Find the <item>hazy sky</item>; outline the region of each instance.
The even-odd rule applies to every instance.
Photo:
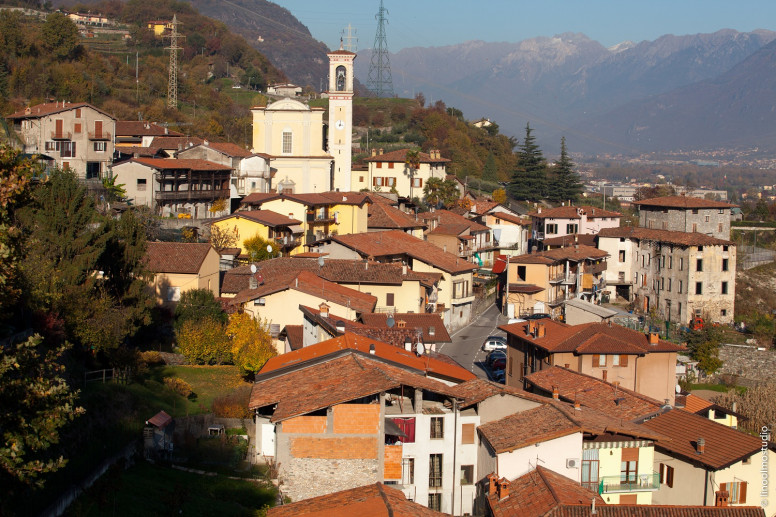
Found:
[[[776,0],[531,0],[383,0],[388,13],[387,38],[389,50],[395,52],[405,47],[422,46],[441,46],[474,40],[515,42],[537,36],[550,36],[566,32],[580,32],[606,46],[629,40],[636,42],[655,39],[665,34],[690,34],[712,32],[725,28],[746,32],[759,28],[776,30]],[[272,0],[287,9],[309,28],[313,36],[333,48],[339,47],[340,32],[350,24],[357,30],[358,41],[357,48],[372,48],[374,41],[379,0],[339,0],[335,2],[323,2],[319,0]]]

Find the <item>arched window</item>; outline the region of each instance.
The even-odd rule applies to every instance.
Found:
[[[346,68],[343,66],[338,66],[336,70],[336,91],[346,91]]]
[[[293,141],[292,136],[292,132],[289,130],[284,130],[282,134],[282,154],[292,154],[292,145]]]

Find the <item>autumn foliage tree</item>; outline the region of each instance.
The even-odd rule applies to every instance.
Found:
[[[266,321],[258,321],[245,312],[231,315],[225,332],[231,340],[231,350],[233,362],[243,374],[252,374],[258,372],[270,358],[276,355],[276,351],[273,345],[271,336]]]
[[[192,364],[219,365],[230,362],[232,358],[230,345],[230,341],[226,335],[224,324],[216,318],[206,317],[202,319],[190,319],[185,321],[176,331],[177,346],[181,354]]]
[[[209,232],[209,243],[219,252],[227,248],[230,248],[236,246],[238,239],[238,234],[236,229],[230,230],[217,225],[211,225]]]

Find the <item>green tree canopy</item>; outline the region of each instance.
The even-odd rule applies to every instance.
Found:
[[[182,293],[179,301],[175,309],[175,324],[178,329],[186,322],[192,320],[201,320],[209,318],[224,324],[227,322],[227,316],[211,291],[207,289],[194,289]]]
[[[70,59],[76,56],[77,52],[80,47],[78,29],[74,22],[69,19],[65,14],[59,12],[55,12],[48,15],[42,30],[42,35],[44,47],[58,60]]]
[[[702,329],[697,331],[691,330],[685,332],[683,338],[686,342],[692,358],[698,362],[698,367],[707,374],[712,374],[723,364],[719,357],[719,349],[721,341],[721,335],[719,329],[710,324],[706,324]]]
[[[556,202],[567,201],[576,201],[584,190],[579,174],[573,170],[574,164],[571,160],[568,154],[566,144],[565,137],[561,138],[561,155],[558,161],[552,169],[549,183],[548,198]]]
[[[459,197],[459,193],[456,182],[451,179],[447,179],[443,180],[435,177],[431,177],[426,182],[423,188],[424,200],[430,207],[448,206],[453,204]]]
[[[543,200],[547,192],[547,164],[539,147],[536,143],[529,124],[527,124],[525,136],[519,152],[517,165],[512,175],[512,179],[508,187],[509,194],[515,199],[533,201]]]
[[[262,261],[277,257],[280,255],[279,246],[276,244],[265,239],[258,234],[243,241],[243,246],[246,250],[250,260],[255,262]]]

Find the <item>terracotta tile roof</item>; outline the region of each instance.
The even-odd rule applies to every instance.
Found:
[[[548,401],[545,397],[533,394],[514,387],[507,386],[503,384],[479,378],[458,385],[455,387],[458,398],[463,399],[461,407],[464,408],[480,402],[494,396],[510,395],[544,404]]]
[[[158,136],[153,138],[150,146],[160,148],[160,149],[181,150],[197,145],[201,145],[204,141],[203,139],[197,137],[175,136],[171,136]]]
[[[530,217],[542,219],[550,218],[575,219],[581,219],[580,211],[587,216],[588,219],[599,218],[623,217],[621,213],[602,209],[586,205],[581,206],[564,206],[547,209],[542,209],[541,212],[536,211],[528,214]]]
[[[146,253],[147,266],[150,272],[159,273],[198,274],[205,259],[212,247],[209,243],[152,242],[148,242]]]
[[[344,334],[298,350],[271,358],[262,369],[260,373],[264,374],[283,369],[320,361],[328,357],[334,358],[351,351],[359,352],[363,355],[370,355],[370,345],[375,345],[375,356],[385,361],[408,368],[417,373],[423,374],[427,371],[437,376],[461,382],[467,381],[476,378],[473,373],[454,362],[446,361],[441,358],[442,354],[418,356],[413,352],[406,351],[403,347],[399,347],[367,336],[358,335],[349,329]]]
[[[339,49],[338,50],[332,51],[327,54],[329,55],[356,55],[355,53],[347,50]]]
[[[553,406],[544,404],[538,407],[510,415],[498,420],[478,426],[478,432],[490,445],[497,454],[509,452],[537,443],[547,441],[576,433],[582,433],[582,428],[576,423],[567,418],[565,414]]]
[[[560,398],[572,403],[576,400],[584,406],[630,421],[656,413],[660,410],[661,405],[659,401],[622,387],[618,387],[605,381],[561,367],[555,366],[526,375],[528,386],[552,396],[553,388],[557,386]]]
[[[323,192],[319,193],[282,194],[274,193],[253,193],[243,198],[242,205],[255,206],[277,199],[284,199],[293,201],[308,206],[320,206],[349,205],[362,206],[366,203],[370,203],[370,197],[366,193],[356,192]]]
[[[487,500],[494,517],[531,517],[554,516],[556,511],[566,505],[582,505],[586,508],[596,501],[596,511],[601,507],[606,507],[602,498],[597,494],[583,487],[575,481],[538,465],[536,469],[508,483],[509,495],[500,499],[497,494],[488,495]]]
[[[760,507],[737,507],[687,506],[643,505],[614,505],[600,506],[596,504],[596,516],[601,517],[765,517],[764,510]],[[596,517],[591,514],[591,506],[587,505],[562,505],[552,513],[552,517]]]
[[[381,193],[370,192],[369,195],[370,200],[374,203],[378,203],[391,206],[394,206],[398,204],[398,201],[386,196],[385,194]]]
[[[371,162],[398,162],[402,164],[406,162],[406,156],[409,149],[400,149],[398,150],[384,153],[384,154],[369,157],[364,161]],[[418,154],[420,163],[446,163],[451,161],[446,158],[436,158],[432,159],[428,153],[420,152]]]
[[[204,160],[196,159],[174,159],[152,158],[133,158],[129,161],[139,163],[160,170],[184,169],[188,169],[196,171],[232,171],[231,167]]]
[[[393,285],[400,286],[405,281],[417,281],[426,286],[431,286],[439,280],[440,275],[433,273],[419,273],[408,268],[404,275],[402,265],[393,263],[382,263],[371,261],[339,259],[326,259],[323,267],[319,267],[316,253],[314,257],[281,257],[257,263],[258,273],[266,280],[285,275],[293,275],[302,271],[309,271],[331,282],[343,284],[362,284]],[[249,287],[250,267],[246,265],[234,268],[226,272],[222,284],[222,292],[229,293],[237,293]]]
[[[424,241],[398,230],[333,236],[332,241],[339,243],[355,251],[364,257],[385,258],[401,256],[405,255],[420,261],[449,273],[462,273],[475,270],[477,266],[451,253],[446,252],[432,243]]]
[[[148,419],[146,423],[159,428],[163,428],[172,422],[173,418],[163,410],[158,413],[149,419]]]
[[[386,203],[378,202],[373,202],[368,209],[368,228],[389,229],[406,229],[425,228],[426,224],[421,220],[417,220],[404,212]],[[373,200],[376,196],[370,196]]]
[[[648,199],[632,202],[633,205],[647,207],[676,208],[682,209],[705,208],[731,208],[735,206],[729,203],[693,197],[689,196],[675,195]]]
[[[482,201],[477,201],[471,208],[471,212],[481,216],[485,214],[494,208],[501,204],[494,201],[486,200]]]
[[[418,217],[426,221],[430,221],[435,220],[439,221],[439,226],[446,225],[463,225],[468,228],[471,232],[482,232],[489,231],[488,227],[477,222],[447,210],[437,210],[433,212],[425,212],[418,214]]]
[[[169,156],[164,150],[157,147],[134,147],[116,146],[115,149],[120,155],[136,157],[157,158],[165,158]],[[117,165],[117,162],[113,163]]]
[[[420,388],[442,395],[454,397],[453,389],[442,382],[414,373],[405,366],[395,366],[369,354],[351,353],[322,362],[311,362],[287,371],[262,371],[257,377],[252,389],[249,405],[250,410],[272,406],[276,406],[270,421],[276,422],[322,409],[334,405],[348,402],[402,386]],[[362,343],[367,347],[375,341],[359,336],[347,338]],[[398,351],[397,347],[384,343],[385,351]],[[311,347],[306,347],[291,354],[307,352]]]
[[[330,516],[353,517],[440,517],[447,515],[428,508],[420,504],[407,500],[401,491],[378,482],[375,484],[342,491],[275,507],[269,509],[268,517],[321,517]]]
[[[598,237],[623,238],[628,238],[658,242],[662,242],[687,246],[722,245],[736,245],[731,241],[716,238],[705,234],[694,232],[685,232],[645,228],[639,227],[620,227],[618,228],[607,228],[599,230]]]
[[[184,136],[183,134],[169,129],[159,125],[155,122],[141,121],[116,121],[116,130],[115,128],[116,137],[135,136],[163,136],[180,137]]]
[[[596,247],[596,234],[570,234],[568,235],[550,238],[546,238],[542,241],[544,246],[551,247],[568,247],[576,244],[593,247]]]
[[[324,279],[309,271],[301,271],[295,274],[287,274],[275,276],[268,276],[260,271],[256,275],[261,275],[264,282],[255,289],[245,289],[237,293],[232,300],[233,305],[237,305],[282,291],[290,289],[305,293],[333,303],[352,308],[355,312],[372,312],[377,302],[377,298],[369,294],[357,291]]]
[[[468,237],[460,235],[468,230],[467,225],[463,224],[447,223],[443,223],[438,225],[432,230],[428,232],[428,235],[446,235],[455,236],[461,238]]]
[[[288,340],[291,350],[296,350],[302,348],[304,340],[303,335],[303,325],[286,325],[282,333],[284,332],[287,340]]]
[[[208,221],[209,224],[226,220],[233,218],[245,218],[265,225],[271,227],[281,227],[286,226],[301,225],[302,221],[297,220],[285,215],[269,210],[240,210],[229,215],[216,219]]]
[[[537,286],[533,284],[517,284],[509,283],[509,293],[535,294],[545,290],[544,288]]]
[[[693,413],[697,413],[706,409],[714,405],[713,403],[703,399],[695,395],[689,394],[685,396],[685,403],[684,410]]]
[[[551,404],[566,415],[572,421],[581,427],[585,434],[597,436],[603,436],[610,440],[614,436],[624,436],[636,439],[670,441],[669,437],[643,425],[627,421],[618,416],[609,414],[587,406],[582,405],[578,408],[567,402],[548,399]]]
[[[607,353],[628,355],[667,352],[677,352],[686,351],[684,347],[659,339],[655,345],[649,344],[649,337],[644,333],[614,324],[610,326],[608,323],[588,323],[572,326],[559,322],[546,319],[539,321],[545,325],[545,336],[535,338],[528,333],[528,323],[516,323],[498,327],[517,338],[553,353],[561,352],[588,353]]]
[[[530,226],[532,223],[530,218],[523,217],[503,212],[496,212],[491,214],[492,216],[518,225],[525,226]]]
[[[223,142],[207,142],[206,146],[232,157],[244,158],[252,156],[254,154],[249,150],[245,149],[245,148],[233,143]]]
[[[427,343],[435,342],[438,343],[445,343],[452,342],[451,338],[439,314],[433,313],[396,313],[392,315],[395,322],[395,328],[398,328],[401,321],[405,322],[407,328],[414,331],[421,330],[423,333],[423,341]],[[385,313],[363,313],[360,318],[363,323],[368,326],[379,327],[387,327],[387,320],[389,315]],[[434,330],[434,335],[430,334],[432,327]]]
[[[5,118],[12,119],[18,119],[41,118],[50,115],[79,108],[90,108],[103,114],[113,119],[111,115],[104,111],[94,106],[84,102],[74,103],[52,102],[54,103],[44,103],[28,107],[6,116]]]
[[[710,470],[721,470],[761,450],[762,439],[731,428],[690,412],[674,409],[642,423],[647,427],[670,437],[671,441],[656,443],[656,448],[672,456],[677,456],[690,463],[702,465]],[[701,455],[697,452],[697,441],[700,437],[705,440],[705,450]]]

